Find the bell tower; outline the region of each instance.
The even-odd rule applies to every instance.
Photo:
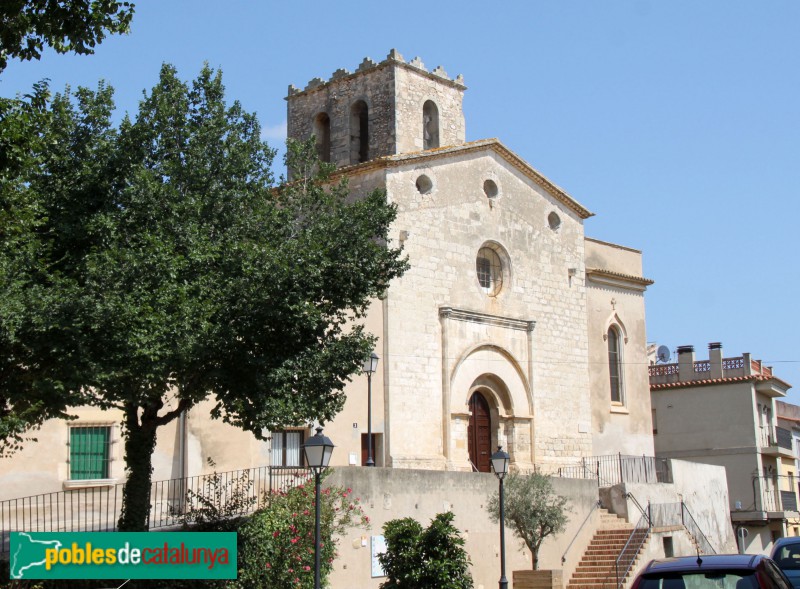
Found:
[[[463,144],[465,140],[465,126],[462,103],[465,88],[461,74],[452,80],[440,66],[429,72],[418,57],[407,63],[394,48],[383,62],[377,63],[366,57],[353,73],[343,69],[336,70],[328,81],[315,77],[301,90],[290,84],[287,99],[287,135],[301,141],[315,135],[320,158],[341,167],[362,163],[379,157]]]

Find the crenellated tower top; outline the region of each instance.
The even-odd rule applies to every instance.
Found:
[[[321,159],[343,166],[358,164],[379,157],[465,143],[465,127],[462,104],[465,87],[461,74],[452,80],[441,66],[428,72],[419,56],[408,62],[393,48],[384,60],[378,63],[366,57],[353,73],[345,69],[337,69],[328,80],[313,78],[302,90],[290,84],[287,99],[288,137],[301,140],[315,135]]]

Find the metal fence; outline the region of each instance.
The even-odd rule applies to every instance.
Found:
[[[151,486],[148,529],[156,529],[180,526],[189,513],[218,514],[228,517],[249,513],[263,506],[271,493],[284,491],[304,483],[311,478],[310,470],[302,467],[274,467],[265,466],[177,479],[154,481]],[[114,531],[121,512],[124,483],[109,486],[93,487],[41,494],[22,498],[0,501],[0,554],[7,554],[9,550],[9,533],[15,531],[42,532],[67,531]]]
[[[669,460],[650,456],[635,456],[618,454],[612,455],[588,457],[581,459],[580,463],[559,467],[554,474],[559,477],[570,478],[595,479],[600,487],[604,487],[624,483],[654,483],[658,482],[672,483],[672,476]]]

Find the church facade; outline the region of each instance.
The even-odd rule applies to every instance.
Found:
[[[592,213],[496,139],[467,142],[462,104],[465,87],[462,76],[451,79],[441,67],[428,71],[418,57],[408,62],[394,50],[379,64],[366,58],[355,71],[337,70],[329,80],[314,79],[303,89],[288,87],[288,137],[300,140],[315,136],[321,159],[338,165],[337,176],[346,176],[355,197],[380,188],[399,211],[389,239],[402,245],[411,268],[391,285],[385,298],[374,303],[366,325],[378,336],[379,368],[372,378],[371,413],[367,378],[356,376],[348,389],[346,408],[325,431],[337,445],[334,462],[363,465],[368,458],[367,430],[372,432],[373,458],[377,465],[405,468],[489,471],[489,456],[500,445],[509,452],[517,469],[570,464],[595,454],[654,454],[647,369],[644,292],[651,282],[642,276],[640,251],[587,238],[583,226]]]

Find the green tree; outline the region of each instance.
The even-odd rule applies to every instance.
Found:
[[[386,551],[378,557],[388,579],[381,585],[382,589],[472,589],[473,581],[469,571],[470,561],[464,547],[464,541],[459,531],[452,523],[455,515],[451,512],[437,514],[425,530],[413,517],[388,521],[383,528],[386,541]]]
[[[563,531],[568,521],[567,512],[567,498],[556,494],[549,477],[536,472],[528,475],[513,473],[507,476],[504,482],[504,508],[505,522],[525,544],[531,553],[532,569],[537,570],[539,564],[538,553],[545,538]],[[488,503],[487,508],[492,520],[499,523],[499,493],[495,492]]]
[[[78,54],[93,54],[95,46],[105,38],[106,34],[128,33],[134,10],[134,3],[112,0],[4,0],[0,5],[0,73],[6,68],[9,58],[24,60],[39,59],[46,44],[59,53],[74,52]]]
[[[25,320],[29,316],[50,313],[53,294],[58,288],[39,289],[40,282],[48,276],[46,242],[39,237],[44,228],[45,210],[30,182],[41,173],[44,154],[50,147],[50,129],[54,116],[48,106],[50,95],[46,83],[38,83],[28,95],[14,99],[0,98],[0,456],[7,455],[18,448],[29,431],[50,417],[63,417],[71,399],[69,391],[74,384],[66,371],[57,370],[58,359],[63,356],[60,344],[44,326]],[[61,277],[57,274],[47,277],[51,285],[60,284]]]
[[[290,144],[286,161],[297,181],[274,184],[270,169],[274,151],[261,141],[258,120],[235,103],[226,106],[220,72],[205,67],[192,85],[180,81],[173,66],[163,66],[158,84],[142,101],[135,119],[125,118],[117,129],[112,123],[112,90],[103,84],[95,92],[84,89],[55,96],[49,109],[51,120],[38,167],[27,179],[45,271],[24,277],[49,305],[20,309],[18,321],[30,341],[48,337],[54,351],[47,357],[64,387],[58,401],[122,410],[127,481],[119,527],[126,530],[143,530],[146,525],[156,430],[210,396],[216,401],[211,415],[260,436],[263,429],[331,419],[344,403],[343,387],[372,347],[372,339],[359,323],[369,306],[406,267],[399,250],[386,246],[387,231],[396,214],[381,191],[350,199],[346,183],[330,183],[330,166],[314,165],[312,144]]]

